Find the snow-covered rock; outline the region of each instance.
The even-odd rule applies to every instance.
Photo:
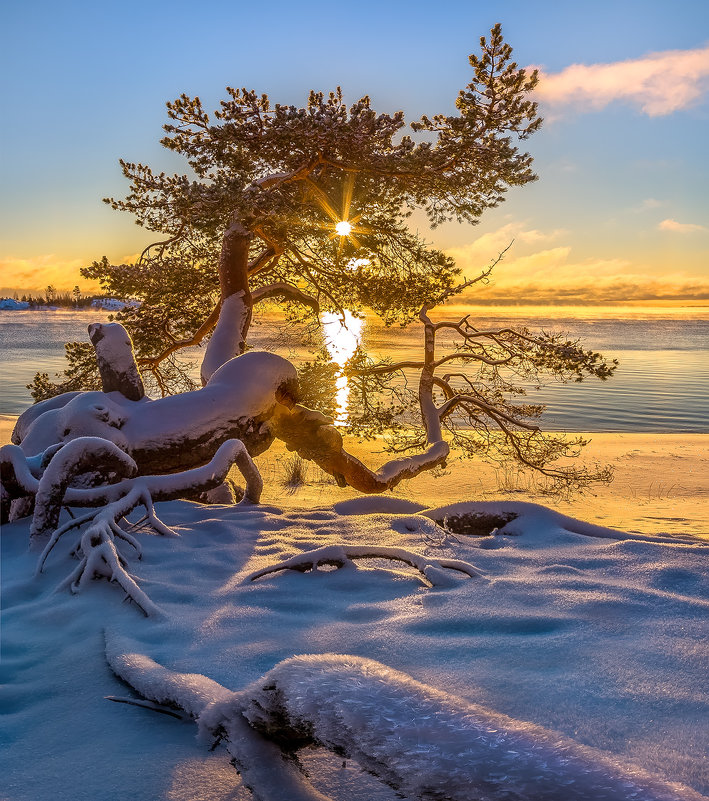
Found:
[[[29,303],[25,301],[20,301],[10,298],[2,298],[0,301],[0,310],[24,310],[29,309]]]

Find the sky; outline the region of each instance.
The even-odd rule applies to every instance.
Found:
[[[492,283],[476,294],[482,302],[525,303],[709,305],[709,4],[706,0],[562,2],[370,0],[339,5],[318,0],[260,3],[168,0],[105,2],[29,0],[4,4],[0,17],[0,85],[5,104],[0,139],[0,294],[47,287],[94,289],[79,276],[79,268],[104,255],[114,262],[128,261],[155,237],[100,201],[105,196],[123,197],[128,187],[118,165],[119,157],[182,173],[183,163],[159,145],[166,103],[183,92],[201,97],[208,108],[216,108],[228,84],[267,92],[275,102],[304,105],[309,90],[342,87],[348,102],[368,93],[377,112],[404,111],[411,122],[424,113],[452,112],[456,95],[472,78],[467,56],[478,50],[478,40],[498,21],[519,65],[540,67],[542,80],[536,93],[545,125],[525,146],[534,155],[538,182],[509,192],[506,202],[484,214],[478,226],[447,224],[429,232],[422,217],[414,222],[429,241],[454,255],[467,274],[473,274],[514,241]]]

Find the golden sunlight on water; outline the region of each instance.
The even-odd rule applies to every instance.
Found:
[[[355,317],[350,311],[344,310],[344,318],[335,313],[327,312],[322,314],[321,318],[324,340],[331,359],[341,368],[336,380],[337,393],[336,397],[337,407],[335,419],[335,425],[345,425],[347,418],[347,402],[349,394],[349,389],[346,376],[341,373],[343,367],[354,353],[361,341],[365,320]]]

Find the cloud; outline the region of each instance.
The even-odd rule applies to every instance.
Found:
[[[709,45],[702,48],[651,53],[641,58],[605,64],[573,64],[558,73],[550,74],[540,70],[540,83],[535,93],[538,100],[553,106],[571,105],[577,110],[600,110],[614,101],[621,101],[640,108],[648,116],[663,116],[696,104],[709,89]]]
[[[706,227],[698,224],[688,223],[681,223],[673,219],[668,218],[660,222],[657,226],[659,230],[675,232],[676,233],[691,233],[701,231],[707,231]]]
[[[630,209],[631,212],[640,213],[647,211],[654,210],[663,206],[664,204],[663,202],[655,198],[650,197],[643,200],[639,205],[635,206]]]
[[[4,285],[13,289],[30,292],[44,291],[49,284],[54,285],[58,291],[68,291],[78,284],[83,291],[89,292],[98,290],[98,283],[87,281],[81,277],[79,271],[81,267],[87,266],[88,261],[81,259],[67,259],[58,257],[54,254],[46,254],[31,258],[22,258],[11,256],[0,258],[0,272],[3,278]]]
[[[495,258],[514,241],[516,250],[520,244],[536,245],[553,242],[567,232],[563,229],[555,229],[548,232],[527,228],[523,222],[511,222],[495,230],[482,235],[473,242],[462,246],[449,249],[446,252],[455,259],[461,267],[471,274],[481,271]]]
[[[709,299],[709,277],[697,276],[687,272],[678,272],[653,275],[642,266],[621,258],[575,260],[571,247],[564,244],[516,255],[517,247],[513,248],[495,269],[488,285],[476,284],[455,302],[498,305],[583,305],[617,303],[629,301],[670,301],[683,302]],[[485,235],[469,245],[448,250],[447,254],[454,257],[466,276],[474,277],[489,262],[490,252],[497,253],[501,243],[507,244],[516,228],[517,241],[524,241],[524,230],[513,223]],[[532,247],[539,242],[558,238],[557,231],[550,234],[536,231],[525,239]]]

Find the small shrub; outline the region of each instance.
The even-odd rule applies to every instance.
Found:
[[[307,483],[307,464],[299,455],[296,454],[283,461],[284,475],[282,483],[289,491],[294,492]]]

